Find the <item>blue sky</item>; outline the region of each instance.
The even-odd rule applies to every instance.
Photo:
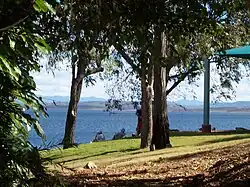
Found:
[[[71,76],[70,72],[62,69],[61,71],[55,71],[55,77],[52,73],[48,73],[44,68],[40,73],[33,73],[38,89],[37,94],[44,96],[69,96],[70,90],[70,86]],[[168,99],[171,100],[175,100],[184,99],[183,95],[188,99],[193,100],[193,93],[188,92],[193,90],[198,100],[203,100],[203,76],[196,83],[199,87],[192,85],[188,85],[183,82],[177,90],[175,90]],[[104,98],[108,98],[108,96],[105,92],[105,88],[104,87],[105,83],[101,81],[97,81],[96,86],[91,86],[83,89],[82,97],[89,97],[91,96]],[[245,101],[250,100],[250,87],[249,89],[250,82],[250,78],[244,78],[238,86],[236,90],[236,97],[233,101]],[[212,73],[211,75],[213,78],[215,77]],[[211,81],[216,81],[215,79]]]

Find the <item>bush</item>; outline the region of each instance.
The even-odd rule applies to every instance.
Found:
[[[49,48],[40,36],[32,29],[35,21],[31,19],[36,16],[30,16],[29,19],[22,19],[32,13],[35,14],[33,7],[34,3],[36,4],[36,9],[46,11],[47,4],[42,0],[30,1],[20,1],[10,0],[0,4],[0,14],[1,20],[4,20],[4,25],[0,25],[0,186],[15,186],[19,184],[22,186],[28,185],[28,179],[33,177],[38,178],[44,177],[45,171],[38,150],[31,145],[28,141],[28,129],[34,127],[38,135],[45,139],[44,134],[39,124],[39,118],[40,114],[47,115],[41,99],[35,95],[36,85],[30,73],[35,71],[39,71],[38,56],[41,50],[44,52],[49,50]],[[25,110],[30,110],[32,115],[25,113]]]

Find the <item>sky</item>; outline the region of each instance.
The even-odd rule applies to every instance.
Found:
[[[71,75],[69,70],[62,69],[59,71],[54,71],[54,76],[51,72],[47,72],[44,67],[39,73],[33,73],[34,78],[37,85],[37,94],[43,96],[69,96],[70,91]],[[201,76],[199,80],[194,83],[199,86],[189,85],[185,82],[181,83],[179,87],[167,98],[173,101],[184,99],[193,100],[193,96],[195,95],[197,100],[203,101],[203,76]],[[83,87],[83,91],[81,97],[95,97],[108,99],[110,97],[106,93],[104,88],[105,83],[99,80],[94,86]],[[236,97],[233,101],[250,101],[250,78],[244,78],[237,87],[236,92]],[[211,73],[212,81],[217,81],[212,79],[217,76]],[[213,100],[214,96],[211,96],[211,100]],[[194,90],[195,94],[192,92]]]
[[[45,70],[46,69],[42,69],[42,71],[38,73],[33,73],[34,78],[37,85],[37,93],[38,95],[47,96],[69,96],[70,92],[71,80],[71,72],[66,70],[54,71],[54,74]],[[95,85],[96,86],[93,86],[83,87],[81,97],[91,97],[108,98],[108,95],[105,93],[104,82],[100,81],[97,81]]]

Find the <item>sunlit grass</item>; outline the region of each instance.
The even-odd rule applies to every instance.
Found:
[[[173,147],[166,149],[150,152],[146,149],[139,149],[140,143],[140,139],[126,139],[111,141],[97,142],[89,144],[82,144],[77,147],[64,150],[62,149],[55,149],[48,151],[42,151],[41,153],[42,157],[52,159],[54,163],[59,163],[63,164],[68,167],[77,168],[82,167],[89,161],[93,161],[100,166],[115,165],[131,164],[143,161],[156,160],[160,157],[168,158],[178,156],[184,154],[188,154],[196,152],[204,151],[217,148],[229,146],[248,141],[250,141],[250,134],[232,134],[228,135],[220,135],[186,136],[175,136],[171,137],[171,143]]]

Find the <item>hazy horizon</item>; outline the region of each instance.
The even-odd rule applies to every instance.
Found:
[[[169,100],[169,102],[174,102],[191,103],[189,104],[193,103],[194,105],[199,104],[203,104],[203,102],[202,100],[192,99],[194,100],[189,99],[185,99],[181,98],[178,100],[174,100],[176,101]],[[81,96],[81,101],[106,101],[110,98],[106,98],[93,96],[84,97],[86,96]],[[46,101],[46,99],[50,100],[51,99],[65,99],[63,100],[57,100],[60,101],[65,101],[67,99],[68,102],[69,100],[69,96],[52,95],[47,95],[45,96],[40,96],[43,97]],[[240,101],[233,100],[229,101],[222,101],[217,103],[235,103],[246,102],[250,102],[250,101],[246,100],[244,101]],[[130,102],[131,101],[123,100],[126,102]],[[213,103],[212,101],[211,103]]]

